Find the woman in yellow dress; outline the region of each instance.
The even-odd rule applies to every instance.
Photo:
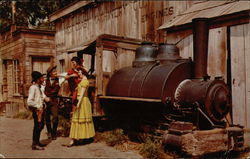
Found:
[[[84,68],[80,67],[81,68],[77,68],[78,74],[81,81],[79,83],[77,87],[77,98],[78,102],[76,108],[73,109],[73,113],[72,117],[70,133],[69,137],[71,138],[70,144],[66,146],[70,147],[76,144],[77,141],[85,139],[92,139],[95,135],[95,131],[93,122],[92,117],[92,113],[91,104],[87,94],[88,94],[88,90],[89,82],[86,76],[87,76],[87,72]]]

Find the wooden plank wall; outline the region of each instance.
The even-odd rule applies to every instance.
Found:
[[[250,23],[244,25],[244,34],[243,32],[244,38],[244,40],[245,44],[244,42],[245,60],[245,64],[246,70],[245,68],[246,74],[246,103],[245,110],[246,108],[245,112],[246,120],[247,124],[246,122],[246,127],[250,128]]]
[[[83,56],[84,61],[83,64],[84,66],[88,71],[91,67],[91,55],[85,54]]]
[[[246,120],[247,124],[246,122],[246,127],[250,128],[250,23],[244,25],[244,34],[243,32],[244,38],[244,43],[245,41],[244,45],[245,49],[244,48],[245,54],[245,64],[246,70],[245,68],[246,74],[246,103],[245,110],[246,108],[245,112]]]
[[[190,35],[186,37],[177,44],[178,49],[179,47],[180,56],[183,58],[189,58],[193,59],[193,37],[194,36]]]
[[[1,74],[0,79],[0,102],[4,101],[3,100],[3,88],[2,90],[3,86],[3,61],[1,55],[0,57],[0,76]]]
[[[114,52],[113,51],[109,51],[105,50],[103,52],[103,59],[101,60],[103,60],[102,64],[103,62],[102,70],[103,68],[103,72],[110,72],[110,73],[114,71],[115,69],[115,65],[116,57]]]
[[[225,82],[227,82],[227,49],[226,42],[227,44],[226,37],[226,27],[222,27],[224,28],[210,29],[209,31],[208,62],[208,67],[207,71],[209,76],[211,76],[211,79],[214,79],[214,77],[221,76],[224,78]],[[193,36],[191,33],[187,32],[182,32],[184,33],[173,34],[169,34],[167,37],[166,41],[169,43],[177,43],[177,47],[178,47],[180,52],[180,56],[183,58],[189,58],[193,59]]]
[[[70,67],[71,69],[71,59],[73,56],[77,56],[77,55],[76,51],[75,53],[67,54],[69,53],[64,53],[57,55],[55,61],[56,59],[56,64],[58,67],[62,67],[59,65],[61,65],[59,61],[62,60],[64,60],[65,64],[64,62],[65,65],[64,67],[65,69],[66,70],[61,70],[63,71],[59,73],[66,72],[67,72]],[[85,62],[83,63],[89,62],[85,60]],[[85,56],[82,58],[85,59]]]
[[[14,57],[19,58],[21,53],[23,52],[24,47],[23,43],[23,39],[19,38],[14,38],[5,42],[2,42],[0,45],[0,50],[1,58],[6,59],[12,59],[12,57]]]
[[[141,39],[154,41],[158,41],[163,40],[163,35],[158,33],[157,29],[161,25],[168,20],[173,16],[187,9],[194,2],[184,1],[117,1],[113,2],[105,2],[97,5],[96,7],[83,10],[83,9],[65,18],[56,21],[56,49],[59,54],[65,52],[70,49],[80,46],[85,42],[95,38],[99,35],[104,33]]]
[[[250,128],[250,72],[250,63],[249,65],[250,57],[250,51],[249,47],[250,37],[250,28],[249,30],[250,24],[246,24],[244,25],[240,25],[231,27],[230,30],[231,53],[231,58],[232,80],[232,90],[233,116],[233,120],[234,124],[241,124],[249,128]]]
[[[207,72],[208,70],[208,75],[211,76],[211,79],[214,79],[214,77],[218,77],[219,76],[223,77],[224,81],[227,82],[227,28],[225,27],[221,27],[223,28],[210,29],[209,32],[209,38],[208,57],[208,67]]]

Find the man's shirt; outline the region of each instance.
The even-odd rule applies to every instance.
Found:
[[[33,107],[38,108],[38,109],[43,107],[45,95],[41,90],[41,89],[38,84],[32,84],[34,85],[30,86],[29,91],[28,100],[27,98],[27,103],[29,107]]]

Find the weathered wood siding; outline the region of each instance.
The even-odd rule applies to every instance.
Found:
[[[222,76],[226,83],[227,81],[227,45],[226,47],[227,41],[226,36],[227,36],[226,32],[226,27],[222,27],[224,28],[210,29],[209,31],[208,62],[208,66],[207,70],[209,77],[210,75],[212,80],[215,77]],[[170,43],[177,43],[177,47],[178,47],[180,52],[180,56],[184,58],[189,58],[193,59],[193,35],[190,33],[183,33],[179,34],[169,34],[166,41]]]
[[[0,102],[3,101],[3,88],[2,90],[3,86],[3,75],[2,77],[3,73],[3,61],[1,56],[0,59],[0,76],[1,74],[0,79],[0,89],[1,87],[0,92]]]
[[[228,55],[227,48],[227,28],[225,27],[221,27],[223,28],[210,29],[209,32],[209,39],[208,58],[208,67],[207,72],[208,70],[208,75],[211,76],[211,79],[214,79],[214,77],[218,77],[221,76],[225,81],[227,84],[227,59]]]
[[[233,120],[235,124],[241,124],[249,128],[250,128],[250,72],[250,45],[249,47],[250,41],[250,24],[246,24],[244,25],[234,26],[230,28],[230,32],[231,54],[231,58],[232,80],[232,92],[233,114]]]
[[[58,53],[65,53],[69,49],[71,49],[80,46],[84,43],[95,38],[99,35],[104,34],[111,34],[115,35],[141,39],[155,41],[159,41],[163,40],[164,34],[159,34],[157,30],[160,25],[167,21],[170,17],[175,15],[183,11],[189,7],[193,4],[193,2],[183,1],[116,1],[114,2],[106,2],[98,4],[96,7],[84,9],[79,9],[74,13],[67,16],[56,21],[56,49]]]

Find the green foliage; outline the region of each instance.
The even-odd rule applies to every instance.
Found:
[[[108,131],[106,132],[101,134],[98,138],[101,140],[104,140],[105,141],[107,145],[112,146],[113,146],[124,143],[125,142],[129,139],[128,138],[124,133],[122,129],[114,129],[116,130]]]
[[[106,139],[106,141],[107,145],[112,146],[119,144],[122,144],[125,140],[126,142],[127,138],[124,134],[123,130],[121,129],[114,129],[116,130],[112,131],[111,132]]]
[[[140,154],[145,158],[152,159],[165,159],[174,158],[171,156],[167,155],[164,151],[164,149],[160,140],[157,140],[149,136],[147,138],[146,136],[144,143],[141,148],[140,150]]]
[[[46,24],[47,25],[51,25],[43,20],[48,19],[49,15],[61,8],[62,8],[76,0],[25,0],[18,0],[20,1],[16,1],[16,11],[15,22],[17,25],[24,26],[30,26],[28,25],[34,26],[38,26]],[[11,1],[0,1],[0,29],[2,29],[8,26],[12,23],[12,12]]]
[[[24,119],[29,119],[29,120],[33,118],[32,116],[32,112],[28,111],[23,111],[25,112],[21,112],[15,115],[13,118]]]
[[[0,1],[0,30],[5,27],[9,24],[11,24],[11,1]]]
[[[136,143],[138,144],[133,145],[133,143],[129,141],[129,139],[127,135],[125,135],[122,129],[114,129],[116,130],[101,132],[103,133],[97,132],[96,134],[94,138],[95,138],[95,142],[105,141],[107,145],[112,146],[121,150],[121,149],[127,151],[128,147],[132,147],[133,148],[129,150],[135,150],[139,151],[140,155],[147,159],[170,159],[177,158],[179,157],[175,154],[169,152],[165,152],[164,150],[164,146],[162,145],[161,140],[160,138],[156,138],[153,136],[149,134],[145,133],[140,134],[140,140],[143,144]],[[124,148],[124,143],[131,146],[125,146],[127,148]]]

